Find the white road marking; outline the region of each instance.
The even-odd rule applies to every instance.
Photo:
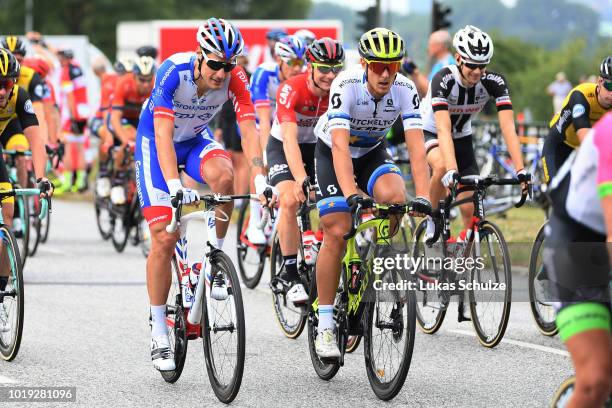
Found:
[[[45,253],[54,254],[56,255],[67,256],[71,255],[69,253],[64,251],[53,249],[46,247],[42,246],[44,247],[39,247],[39,251]]]
[[[0,375],[0,384],[15,384],[18,382],[14,380],[4,376]]]
[[[510,344],[515,345],[521,347],[542,351],[567,357],[569,357],[569,353],[567,351],[550,347],[540,345],[511,339],[504,338],[501,342]],[[465,330],[448,330],[449,332],[475,337],[476,335],[474,332]]]

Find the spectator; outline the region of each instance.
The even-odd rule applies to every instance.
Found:
[[[566,78],[565,73],[561,72],[558,72],[555,77],[555,81],[550,84],[547,89],[547,93],[552,96],[552,98],[554,113],[558,113],[561,109],[565,98],[572,89],[572,85]]]

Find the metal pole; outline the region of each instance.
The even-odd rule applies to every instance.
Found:
[[[33,1],[35,0],[26,0],[25,3],[26,12],[25,15],[25,32],[33,31]]]
[[[377,27],[381,26],[381,0],[376,0],[376,25]]]

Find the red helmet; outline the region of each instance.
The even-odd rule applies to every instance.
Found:
[[[31,57],[23,59],[22,66],[26,66],[31,68],[39,74],[43,79],[47,76],[51,69],[50,65],[42,58],[38,57]]]
[[[326,64],[338,64],[344,61],[345,54],[341,43],[328,37],[323,37],[312,42],[308,47],[306,53],[306,57],[309,62],[318,62]]]

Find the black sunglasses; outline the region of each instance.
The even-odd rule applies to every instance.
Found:
[[[231,71],[236,67],[237,63],[235,62],[230,62],[228,63],[210,59],[206,59],[206,64],[208,67],[214,71],[218,71],[222,69],[226,72],[230,72]]]
[[[604,80],[603,83],[604,88],[609,91],[612,91],[612,81],[608,81]]]
[[[481,70],[485,70],[487,66],[487,64],[476,64],[464,62],[464,64],[468,69],[472,70],[481,69]]]

